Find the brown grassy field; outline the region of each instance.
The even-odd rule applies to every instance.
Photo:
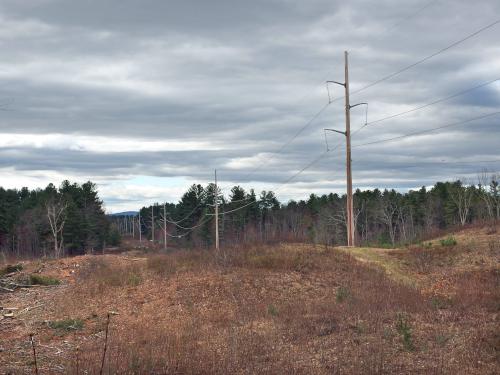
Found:
[[[105,346],[103,374],[396,374],[495,374],[500,372],[500,338],[498,315],[500,308],[500,231],[482,227],[453,234],[456,245],[447,237],[396,250],[365,248],[347,249],[298,244],[246,249],[227,249],[217,254],[199,251],[166,253],[130,251],[122,254],[91,255],[55,260],[24,262],[23,269],[14,275],[20,280],[31,280],[29,275],[41,275],[60,280],[60,285],[34,286],[0,294],[0,306],[17,308],[13,317],[0,320],[0,372],[4,374],[34,373],[34,358],[29,336],[33,333],[39,374],[100,374]],[[109,315],[108,340],[104,339]]]

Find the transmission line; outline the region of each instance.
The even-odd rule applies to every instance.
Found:
[[[457,126],[474,121],[494,116],[500,114],[500,111],[496,111],[491,113],[461,121],[452,123],[437,127],[424,130],[390,138],[356,145],[351,147],[360,147],[380,143],[393,141],[395,140],[431,132],[441,129]],[[339,144],[332,149],[326,150],[293,175],[281,183],[277,188],[275,186],[271,191],[277,192],[305,171],[310,168],[318,162],[331,151],[336,149],[341,145]],[[242,206],[229,211],[224,212],[224,214],[229,214],[238,211],[251,205],[263,201],[261,200],[256,200]],[[477,161],[480,162],[497,162],[492,160],[493,161]]]
[[[210,218],[206,218],[207,216],[211,216],[210,214],[206,214],[200,219],[202,219],[199,223],[191,227],[184,227],[179,225],[174,222],[167,220],[165,221],[172,224],[173,224],[177,227],[184,230],[188,231],[188,233],[208,222]],[[204,218],[206,219],[203,219]]]
[[[376,144],[381,143],[391,142],[392,141],[427,133],[442,129],[447,128],[458,126],[463,124],[493,116],[500,114],[500,111],[496,111],[491,113],[465,120],[448,124],[441,126],[411,133],[394,137],[389,138],[370,142],[363,143],[352,146],[353,147],[359,147]]]
[[[410,13],[407,15],[403,17],[392,26],[386,29],[385,32],[388,33],[392,31],[402,24],[403,22],[411,19],[415,17],[434,3],[439,2],[439,0],[432,0],[414,12]],[[332,71],[330,71],[322,80],[320,83],[315,86],[315,88],[319,86],[324,84],[324,83],[332,73]],[[367,42],[363,44],[358,48],[363,48],[367,46],[368,46],[369,42]],[[303,96],[300,100],[301,101],[302,100],[310,94],[308,94]]]
[[[361,92],[376,85],[392,78],[441,54],[491,28],[500,23],[500,19],[491,23],[447,46],[419,60],[377,80],[357,90],[352,91],[351,95]],[[500,112],[495,112],[489,114],[466,120],[404,135],[376,141],[355,145],[352,147],[360,147],[379,143],[388,142],[429,132],[441,129],[464,124],[473,121],[496,115]],[[327,109],[330,104],[341,99],[343,97],[337,97],[327,103],[317,112],[297,131],[277,150],[267,159],[267,163],[279,154],[301,134]],[[498,79],[489,82],[422,106],[377,120],[367,123],[353,133],[361,131],[366,126],[418,110],[444,101],[494,82]],[[324,157],[327,153],[340,147],[341,143],[338,143],[333,149],[325,151],[296,173],[283,182],[276,191],[278,191],[287,184],[303,172],[311,167]],[[233,213],[259,201],[254,201],[235,209],[223,213],[225,214]],[[266,163],[262,163],[246,175],[245,178],[251,175],[263,167]],[[191,216],[201,204],[200,203],[188,216],[177,222],[168,221],[176,225]],[[430,5],[423,6],[422,10]],[[187,229],[181,226],[182,229]]]
[[[417,61],[398,70],[375,81],[359,89],[352,91],[351,95],[361,92],[378,84],[390,79],[427,61],[457,46],[500,23],[500,19],[493,22],[439,50]],[[263,163],[248,173],[245,178],[251,175],[260,169],[279,154],[301,134],[327,109],[329,105],[343,98],[344,97],[336,97],[327,103],[317,112],[313,116],[307,123],[303,126],[286,142]],[[446,98],[440,101],[448,100]],[[338,147],[337,145],[334,149]]]
[[[280,190],[280,189],[290,182],[295,178],[311,167],[324,157],[327,153],[327,151],[325,151],[317,157],[296,173],[284,181],[272,188],[271,189],[270,191],[276,192]],[[263,200],[262,199],[250,202],[249,203],[229,211],[225,211],[224,213],[220,213],[219,215],[224,214],[229,214],[235,212],[236,212],[242,209],[257,203],[263,202]],[[214,215],[212,214],[207,214],[210,215]]]
[[[366,127],[375,124],[404,115],[426,108],[446,101],[465,94],[475,90],[491,84],[499,80],[500,78],[495,79],[461,91],[443,98],[427,103],[417,107],[394,114],[373,121],[367,122],[351,134],[353,135],[359,132]]]
[[[440,0],[432,0],[427,3],[418,9],[414,12],[406,16],[401,19],[395,24],[387,30],[387,32],[391,32],[392,31],[404,22],[414,17],[422,12],[435,3],[439,1]]]
[[[472,33],[432,54],[425,57],[413,63],[402,68],[395,72],[385,76],[359,89],[352,91],[351,95],[361,92],[378,84],[394,77],[439,55],[470,39],[500,23],[500,19],[487,25]]]
[[[430,164],[433,165],[437,164],[450,165],[466,165],[470,164],[489,163],[500,163],[500,159],[496,160],[487,160],[465,161],[453,161],[439,160],[441,161],[424,160],[420,163],[422,164],[417,164],[409,165],[405,164],[393,166],[395,168],[413,168],[424,167]],[[360,163],[361,161],[357,161],[353,160],[353,163]],[[392,166],[388,168],[389,170]]]

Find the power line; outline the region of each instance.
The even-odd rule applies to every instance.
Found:
[[[277,185],[269,190],[272,191],[277,192],[284,186],[290,182],[295,178],[311,167],[324,157],[327,153],[327,151],[324,151],[323,153],[318,156],[304,167],[297,172],[286,180]],[[262,200],[256,200],[235,209],[221,213],[219,214],[229,214],[231,213],[236,212],[253,204],[262,202]],[[212,214],[207,214],[210,215],[214,215]]]
[[[204,201],[200,202],[199,202],[191,212],[183,218],[179,220],[174,222],[175,221],[170,221],[170,223],[175,224],[176,224],[180,223],[184,221],[194,214],[197,210],[199,208],[206,203],[202,202]]]
[[[416,66],[425,62],[442,53],[470,39],[484,31],[500,23],[500,20],[496,20],[471,34],[443,48],[438,51],[419,60],[397,71],[379,79],[357,90],[352,91],[351,95],[358,93],[396,76]],[[362,128],[374,123],[379,122],[424,108],[466,93],[473,90],[490,84],[498,80],[498,78],[496,79],[485,83],[472,88],[439,100],[411,110],[407,111],[368,123],[365,124]],[[329,101],[328,105],[335,101],[342,99],[342,97],[338,97]],[[361,128],[355,131],[355,133],[361,130]],[[338,145],[334,147],[334,149],[338,148]]]
[[[201,222],[195,226],[190,228],[182,228],[187,230],[188,231],[179,235],[173,235],[167,232],[166,235],[172,238],[181,238],[186,236],[194,230],[204,224],[210,220],[212,219],[210,218],[207,219]],[[155,223],[155,225],[161,229],[165,229],[158,223]]]
[[[489,24],[451,44],[415,62],[377,80],[359,89],[352,91],[351,95],[361,92],[380,83],[390,79],[441,54],[491,28],[500,23],[500,19]],[[338,97],[331,100],[327,103],[302,127],[283,145],[276,151],[263,163],[246,175],[245,178],[254,173],[264,166],[267,163],[274,158],[280,153],[304,131],[327,109],[329,105],[343,98],[344,97]],[[338,147],[337,145],[334,149]]]
[[[243,178],[246,178],[253,174],[267,164],[279,154],[312,124],[328,107],[332,103],[342,99],[342,97],[338,97],[331,100],[322,107],[319,111],[315,113],[309,121],[303,126],[277,150],[273,152],[269,158],[245,175]],[[433,54],[422,59],[388,76],[382,78],[360,89],[351,92],[351,95],[362,91],[379,83],[395,76],[413,67],[422,63],[443,52],[467,40],[500,22],[500,20],[497,21],[454,43]],[[428,3],[415,12],[404,18],[400,21],[413,17],[437,1],[435,0]]]
[[[270,190],[276,192],[289,183],[305,171],[310,168],[314,165],[331,151],[325,151],[319,155],[296,173],[281,183],[278,188],[275,187]],[[491,163],[500,162],[500,160],[480,160],[482,161],[460,162],[442,162],[442,164],[462,164],[487,163]],[[256,200],[244,205],[229,211],[224,212],[219,214],[220,215],[233,213],[250,206],[254,204],[262,202],[262,200]],[[497,114],[499,114],[500,112],[496,112],[491,114],[460,122],[460,124],[476,120]],[[214,216],[214,214],[207,214],[207,216]],[[451,124],[445,126],[451,126]],[[431,130],[439,129],[435,128]],[[437,164],[434,161],[433,164]],[[442,126],[438,128],[443,128]],[[417,167],[416,165],[412,167]],[[455,125],[459,123],[453,124]]]
[[[331,102],[327,103],[318,111],[297,131],[278,149],[269,156],[266,161],[262,163],[244,176],[244,179],[255,173],[265,165],[269,163],[269,161],[275,158],[279,154],[299,136],[305,130],[327,109]]]
[[[491,113],[473,118],[437,127],[415,132],[399,136],[389,138],[360,144],[351,147],[359,147],[376,144],[381,143],[389,142],[413,136],[427,133],[446,128],[457,126],[474,121],[494,116],[500,114],[500,111],[496,111]]]
[[[370,142],[353,146],[354,147],[359,147],[379,143],[387,142],[412,136],[426,133],[445,128],[461,125],[470,122],[500,114],[500,110],[492,113],[480,116],[466,120],[445,125],[408,134],[400,136],[382,140]],[[314,165],[330,152],[338,148],[340,144],[339,144],[332,149],[323,152],[293,175],[286,180],[282,182],[278,188],[274,188],[271,190],[277,192],[298,176],[308,169]],[[261,200],[257,201],[253,201],[247,204],[232,210],[226,212],[223,214],[229,214],[238,211],[251,205],[257,203],[261,202]],[[498,162],[494,160],[490,160],[488,161],[477,161],[473,163],[486,162]]]
[[[314,165],[324,157],[328,152],[329,151],[325,151],[319,155],[305,166],[293,175],[286,180],[282,182],[278,188],[275,190],[278,191],[283,187],[301,174],[308,169]]]
[[[466,89],[459,92],[423,105],[388,116],[372,121],[366,123],[351,134],[353,135],[359,132],[366,127],[371,125],[401,116],[432,106],[446,101],[465,94],[475,90],[482,87],[489,85],[499,80],[500,78],[496,78],[496,79],[480,84],[471,88]]]
[[[409,20],[413,18],[429,7],[434,3],[439,2],[439,0],[432,0],[414,12],[410,13],[402,18],[398,21],[392,26],[386,29],[385,32],[388,33],[394,30],[395,29],[405,21]],[[320,83],[315,86],[316,87],[321,86],[319,85],[325,84],[324,83],[332,73],[332,71],[330,71],[323,79]],[[358,48],[363,48],[367,46],[368,46],[369,42],[367,42],[363,44]],[[307,95],[306,94],[303,98],[307,97]]]
[[[414,17],[422,12],[435,3],[439,1],[440,0],[432,0],[423,6],[407,16],[406,16],[401,19],[395,24],[386,31],[390,32],[404,22]]]
[[[227,205],[231,204],[247,201],[253,197],[250,196],[248,196],[242,199],[236,200],[233,201],[233,200],[225,202],[223,203],[225,204],[229,204]]]
[[[352,91],[351,95],[361,92],[380,83],[396,76],[435,57],[458,45],[491,28],[500,23],[500,19],[493,22],[466,36],[459,40],[443,48],[438,51],[396,71],[377,80],[359,89]],[[483,86],[494,82],[498,80],[498,78],[494,80],[484,84],[468,90],[469,91]],[[325,107],[334,102],[343,98],[344,97],[338,97],[328,101],[329,102]],[[310,125],[309,123],[300,130],[298,135]],[[466,92],[467,90],[463,92],[455,95],[456,96],[460,95]],[[450,99],[454,96],[447,98],[439,101]],[[430,3],[423,7],[425,8],[430,5]],[[437,103],[432,103],[431,105]],[[327,109],[323,108],[322,110]]]
[[[390,166],[386,169],[397,168],[413,168],[426,167],[430,165],[442,164],[443,165],[470,165],[484,163],[484,164],[489,163],[500,163],[500,159],[496,160],[487,160],[465,161],[447,161],[443,160],[439,161],[424,161],[423,160],[421,164],[405,165],[407,164],[400,165]]]
[[[390,79],[410,69],[427,61],[440,54],[445,52],[450,49],[460,44],[489,29],[500,23],[500,19],[493,22],[470,34],[459,40],[443,48],[438,51],[419,60],[409,65],[402,68],[395,72],[385,76],[359,89],[352,91],[351,95],[361,92],[380,83]]]
[[[204,215],[205,219],[201,218],[202,220],[197,224],[191,227],[183,227],[176,224],[175,225],[181,229],[186,230],[189,232],[190,232],[208,222],[211,218],[206,217],[211,215],[210,214],[206,214]],[[169,223],[173,224],[175,223],[171,223],[171,222]],[[169,222],[168,220],[166,221]]]
[[[423,63],[440,54],[470,39],[484,31],[500,23],[500,20],[498,20],[443,48],[436,52],[421,59],[416,62],[371,83],[359,89],[352,92],[351,95],[361,92],[380,83],[392,78],[416,66]],[[319,117],[328,107],[333,102],[341,99],[341,96],[328,102],[303,126],[288,140],[266,160],[268,162],[279,154],[290,144]],[[378,143],[387,142],[412,136],[422,134],[444,128],[459,125],[498,114],[499,112],[494,113],[463,121],[439,127],[378,141],[370,142],[353,146],[354,147],[359,147]],[[403,112],[386,118],[377,120],[366,124],[355,132],[356,133],[368,125],[395,117],[421,109],[434,104],[438,103],[493,82],[493,81],[456,94],[408,111]],[[329,151],[329,149],[321,154],[300,170],[282,183],[278,190],[323,158]],[[225,214],[237,211],[257,202],[253,201],[236,209],[225,212]],[[263,163],[247,174],[245,178],[259,170],[266,163]],[[199,206],[197,206],[187,217],[177,222],[170,222],[176,225],[181,222],[193,214]],[[340,143],[330,150],[332,151],[340,147]],[[179,226],[184,229],[186,228]]]
[[[224,211],[219,213],[219,215],[224,215],[239,211],[240,210],[256,203],[258,203],[262,201],[263,200],[255,200],[237,208],[233,209],[229,211]],[[209,216],[215,216],[215,214],[206,214]]]

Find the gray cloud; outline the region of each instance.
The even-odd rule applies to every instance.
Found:
[[[0,48],[8,52],[0,63],[0,106],[0,133],[30,140],[25,143],[0,143],[0,179],[15,170],[21,176],[35,175],[41,170],[74,176],[98,176],[102,184],[132,180],[136,175],[208,181],[214,168],[219,168],[223,182],[275,187],[301,169],[325,149],[323,127],[343,128],[343,100],[333,103],[278,155],[273,154],[327,102],[325,79],[343,80],[343,49],[350,50],[351,90],[356,90],[429,55],[494,21],[500,10],[499,2],[435,1],[419,12],[424,4],[416,0],[403,2],[392,0],[347,2],[319,0],[305,2],[292,0],[220,1],[86,1],[40,0],[25,2],[6,0],[0,4],[0,21],[4,26],[0,39]],[[467,174],[472,175],[486,165],[469,162],[496,159],[500,137],[500,116],[427,135],[353,150],[355,184],[359,187],[392,187],[405,189]],[[352,96],[352,102],[369,101],[369,121],[413,108],[499,77],[500,67],[500,48],[497,35],[498,25],[414,68]],[[471,118],[500,109],[500,82],[431,107],[370,126],[354,136],[353,144],[359,144]],[[304,197],[311,192],[342,191],[343,151],[339,148],[282,188],[283,199]],[[153,139],[177,143],[175,150],[159,149],[149,153],[145,148]],[[354,130],[364,124],[364,111],[359,107],[351,113]],[[127,197],[104,196],[110,207],[125,207]],[[130,140],[144,145],[123,150],[119,140]],[[43,139],[66,134],[67,138],[54,144]],[[330,146],[342,141],[339,135],[328,134]],[[436,160],[465,161],[466,165],[440,163]],[[95,147],[81,148],[81,137],[87,142],[95,142]],[[332,87],[332,97],[342,96],[341,87]],[[203,143],[197,150],[182,144]],[[141,198],[129,197],[132,206]],[[485,166],[498,169],[499,163]]]

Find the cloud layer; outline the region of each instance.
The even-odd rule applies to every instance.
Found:
[[[323,128],[344,128],[343,99],[332,103],[292,141],[288,142],[328,101],[325,80],[343,80],[343,50],[349,50],[351,90],[356,91],[451,44],[495,21],[500,13],[500,2],[491,0],[475,3],[464,1],[395,1],[268,0],[169,1],[95,0],[75,3],[61,0],[3,1],[0,5],[0,46],[5,53],[0,64],[0,185],[7,187],[40,186],[68,177],[80,181],[91,179],[98,182],[109,211],[134,208],[153,201],[176,200],[189,183],[210,181],[216,167],[224,187],[233,184],[278,190],[281,200],[344,189],[344,152],[341,145],[287,184],[281,185],[326,149]],[[353,149],[354,183],[357,188],[381,187],[406,189],[461,176],[473,176],[483,168],[499,170],[500,116],[494,116],[432,133]],[[368,122],[411,109],[500,77],[500,49],[498,24],[415,67],[352,96],[351,103],[369,102]],[[352,137],[355,145],[465,120],[500,110],[500,80],[441,103],[367,127]],[[351,110],[354,131],[366,122],[363,107]],[[327,134],[330,147],[344,140],[338,134]],[[342,97],[341,87],[330,86],[331,98]]]

